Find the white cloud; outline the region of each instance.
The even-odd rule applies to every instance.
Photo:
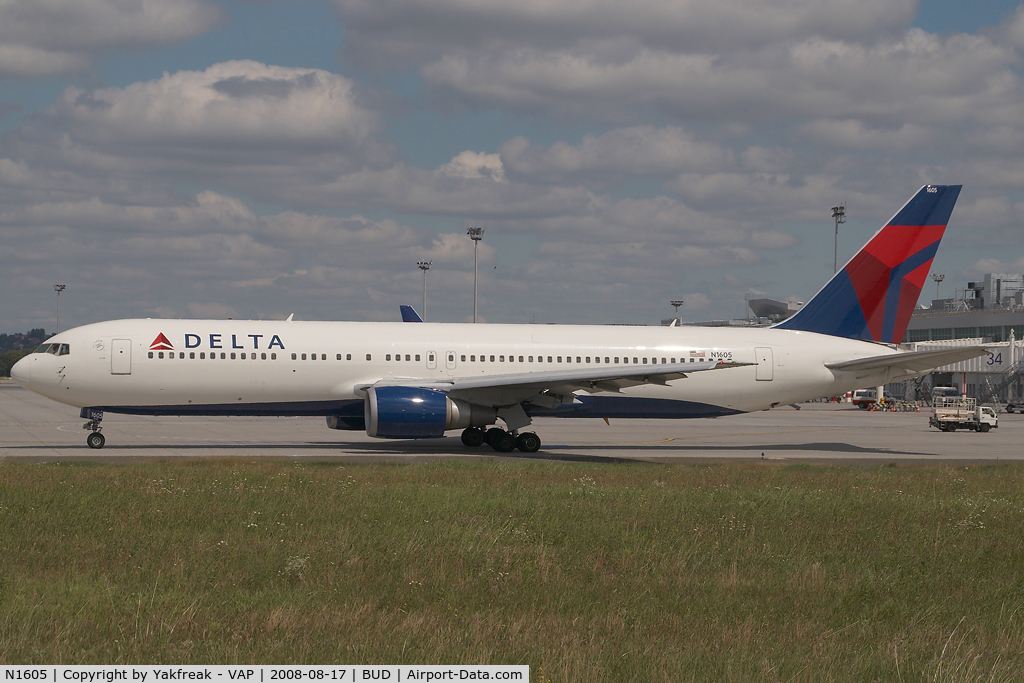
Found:
[[[500,156],[496,154],[479,153],[471,151],[464,151],[454,157],[451,161],[437,169],[438,173],[444,176],[459,178],[489,178],[496,181],[503,181],[505,177],[504,168]]]
[[[523,175],[545,178],[554,178],[583,173],[613,173],[638,175],[679,173],[684,171],[717,170],[723,167],[729,159],[729,153],[718,145],[698,140],[678,126],[655,128],[651,126],[639,126],[612,130],[601,135],[585,135],[579,146],[558,142],[548,147],[533,144],[520,136],[502,145],[501,156],[509,169]]]
[[[441,0],[427,3],[410,0],[335,0],[334,5],[344,25],[349,28],[347,54],[350,59],[369,65],[415,64],[443,53],[477,53],[490,49],[505,52],[510,46],[533,45],[544,49],[584,43],[605,45],[609,49],[622,49],[641,44],[676,50],[717,50],[728,44],[755,46],[813,34],[835,39],[871,38],[883,31],[905,26],[917,11],[917,0],[864,0],[860,2],[797,0],[649,0],[641,5],[604,0],[536,0],[514,3],[499,0]]]
[[[224,19],[223,13],[213,5],[201,0],[3,0],[0,4],[0,76],[25,77],[68,73],[85,69],[100,52],[122,48],[136,49],[188,40],[212,29]]]

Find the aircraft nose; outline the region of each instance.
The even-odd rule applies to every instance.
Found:
[[[10,370],[12,380],[23,386],[30,384],[31,376],[31,357],[25,357],[15,363]]]

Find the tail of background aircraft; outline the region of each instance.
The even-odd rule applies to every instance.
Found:
[[[422,319],[412,306],[402,304],[400,308],[403,322],[416,322],[423,323]]]
[[[797,314],[775,326],[779,328],[813,332],[848,338],[900,344],[929,272],[935,254],[962,186],[958,185],[938,186],[924,186]]]

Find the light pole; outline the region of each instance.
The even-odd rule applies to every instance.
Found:
[[[845,203],[844,203],[831,209],[832,214],[831,214],[835,222],[835,236],[834,259],[834,273],[838,271],[837,264],[837,257],[838,251],[837,247],[838,243],[838,228],[840,224],[845,223]]]
[[[483,235],[485,228],[469,227],[467,233],[474,242],[474,309],[473,322],[478,323],[478,247]]]
[[[60,293],[66,289],[66,284],[55,284],[54,289],[57,294],[57,333],[61,332],[60,331],[60,308],[59,301]]]
[[[422,316],[422,320],[425,322],[427,318],[426,315],[426,274],[432,265],[432,261],[418,261],[417,264],[423,273],[423,293]]]
[[[944,274],[932,273],[931,276],[936,283],[937,290],[936,291],[936,299],[940,299],[939,293],[939,289],[940,283],[944,280],[945,276]]]
[[[675,317],[677,324],[679,323],[678,308],[684,304],[684,300],[673,300],[669,302],[675,308]]]

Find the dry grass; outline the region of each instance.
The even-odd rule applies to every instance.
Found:
[[[429,465],[307,465],[238,461],[116,466],[0,463],[0,657],[2,663],[438,663],[529,663],[536,681],[697,681],[1007,681],[1024,679],[1024,544],[1024,468],[857,468],[762,465],[677,466],[451,462]]]

